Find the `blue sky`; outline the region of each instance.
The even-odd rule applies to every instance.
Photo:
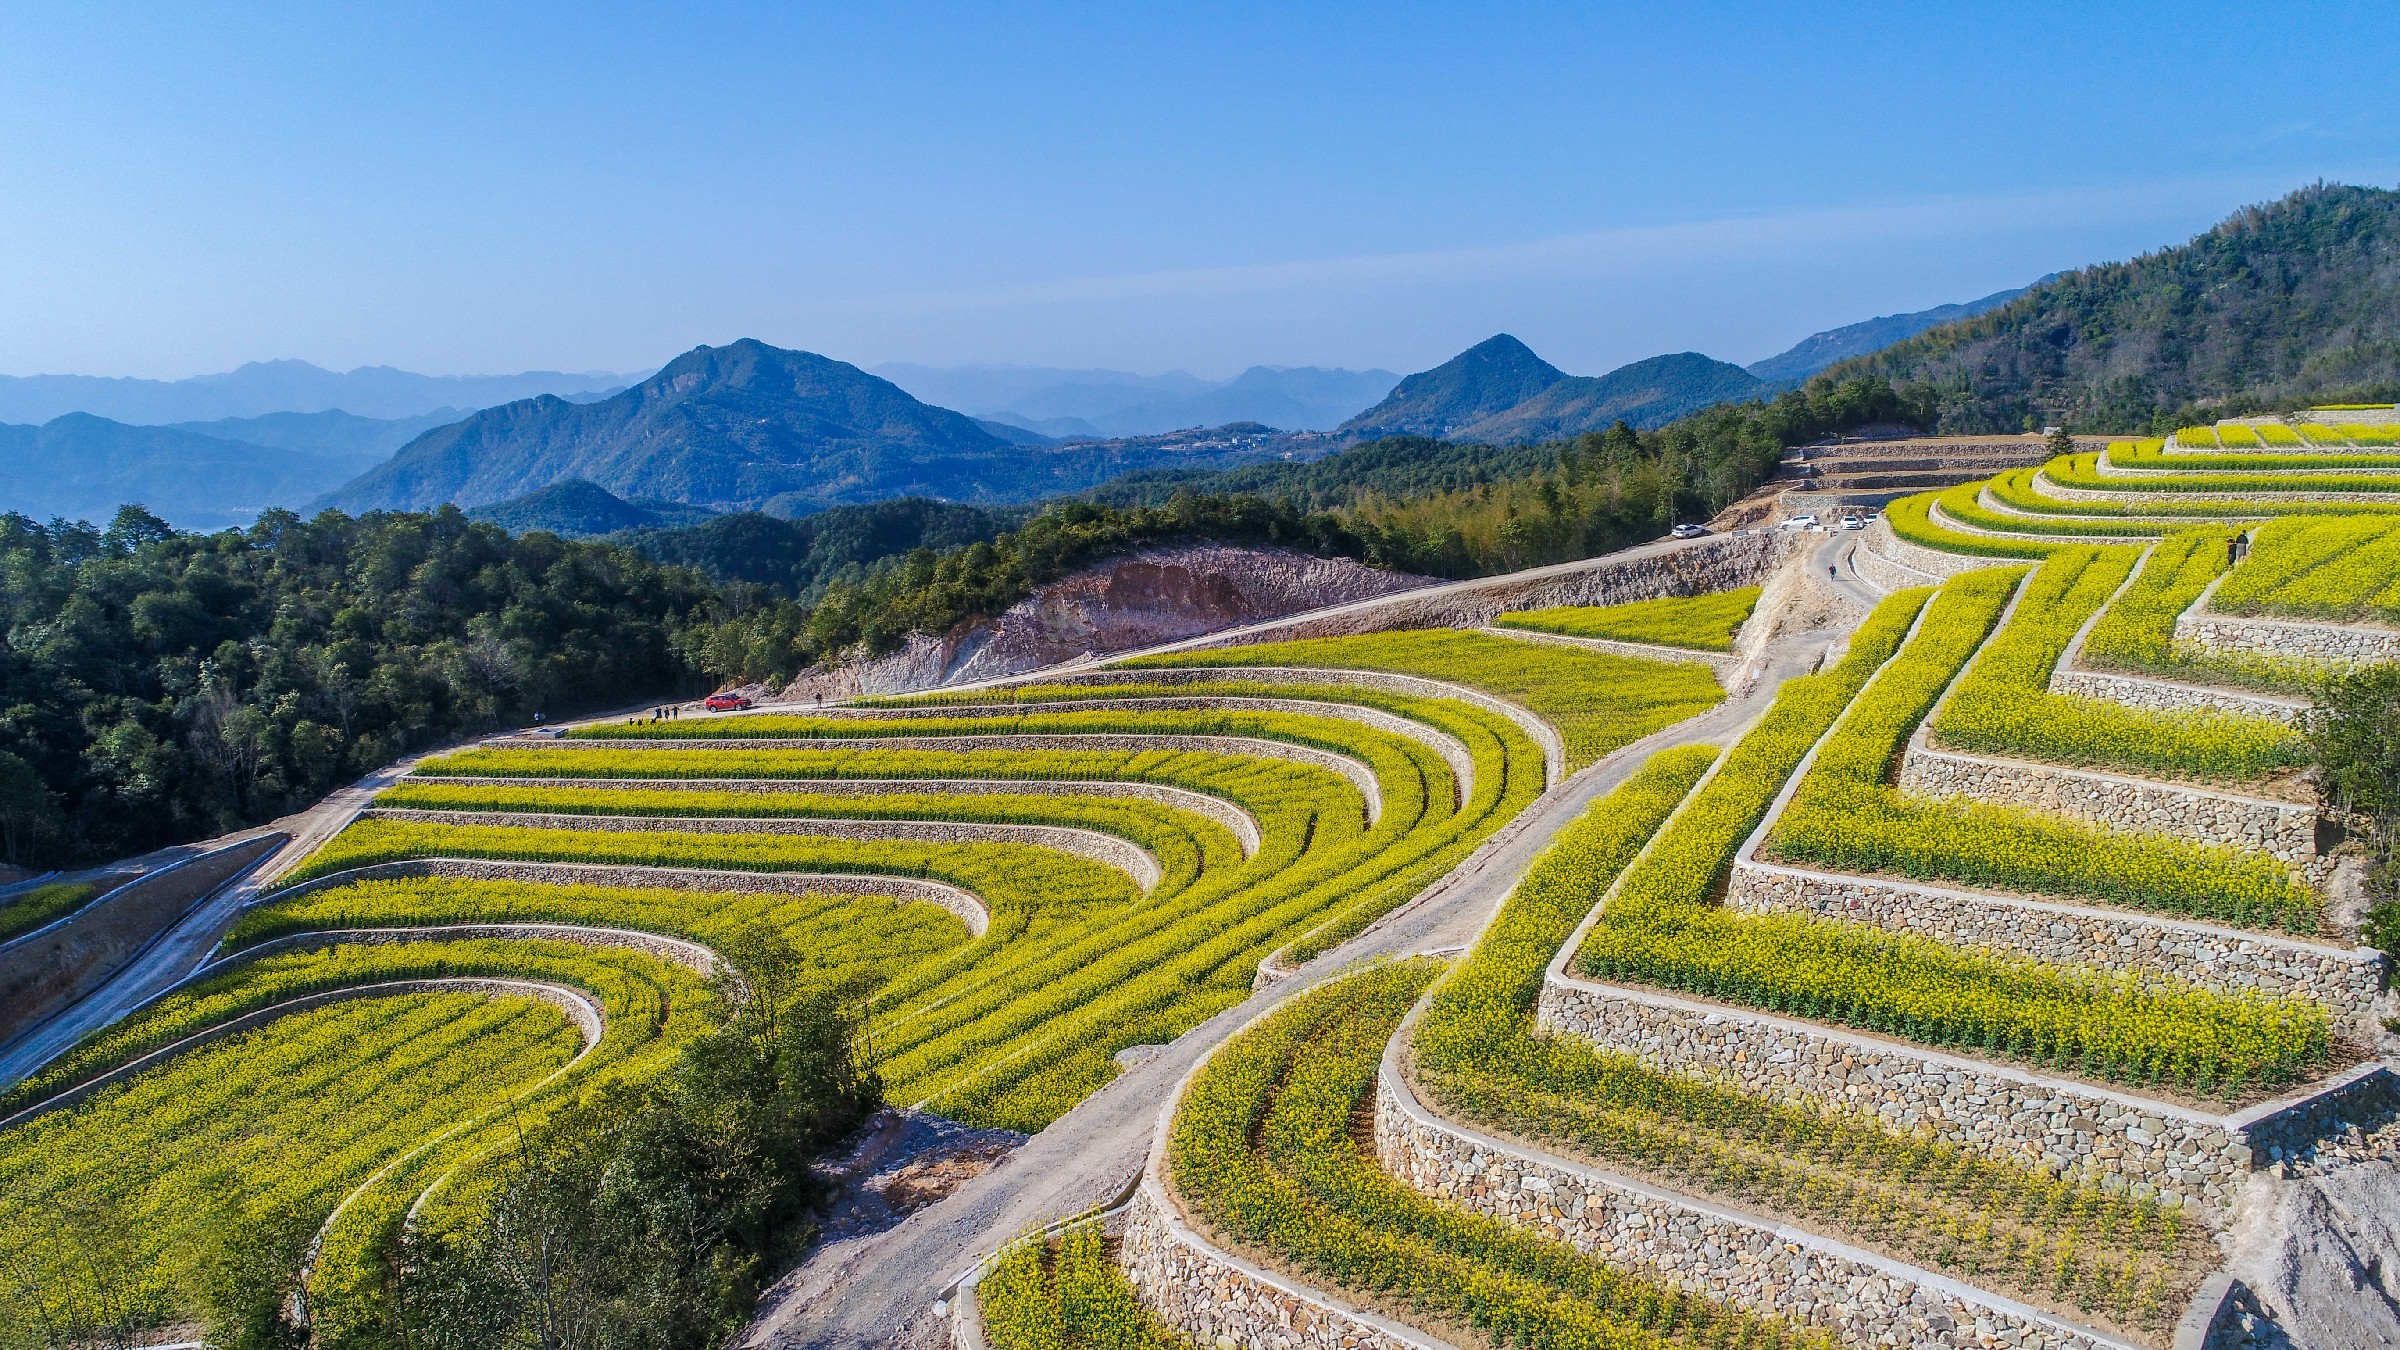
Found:
[[[1503,329],[1576,373],[1683,348],[1746,363],[1828,325],[1959,299],[2187,238],[2233,208],[2315,180],[2400,183],[2400,19],[2379,5],[958,5],[418,5],[313,7],[11,6],[0,26],[0,370],[180,377],[270,356],[448,372],[649,367],[694,344],[751,336],[857,361],[1014,362],[1229,374],[1254,362],[1419,369]]]

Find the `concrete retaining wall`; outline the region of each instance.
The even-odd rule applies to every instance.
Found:
[[[1095,830],[1056,826],[936,821],[713,817],[689,818],[386,809],[363,810],[358,819],[564,831],[713,834],[765,834],[863,841],[888,841],[944,844],[1011,843],[1051,849],[1091,860],[1123,873],[1147,894],[1163,877],[1163,869],[1152,853],[1129,841]]]
[[[217,887],[278,851],[289,836],[272,832],[191,857],[120,885],[59,920],[0,946],[0,1045],[94,991]]]

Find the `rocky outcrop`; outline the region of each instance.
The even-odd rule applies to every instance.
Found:
[[[1221,629],[1432,585],[1432,579],[1371,568],[1350,560],[1319,558],[1292,550],[1199,544],[1146,550],[1052,581],[995,618],[975,620],[942,637],[913,635],[901,651],[881,659],[805,673],[784,691],[785,700],[905,692],[969,683],[1203,635]]]

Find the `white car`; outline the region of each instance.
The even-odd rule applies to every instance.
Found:
[[[1859,517],[1843,517],[1839,524],[1839,528],[1844,531],[1860,531],[1866,527],[1866,519]]]
[[[1705,536],[1709,533],[1707,527],[1697,524],[1685,523],[1675,525],[1671,531],[1672,537],[1679,539],[1687,539]]]
[[[1812,514],[1804,514],[1789,518],[1780,523],[1782,528],[1796,530],[1812,527],[1818,524],[1817,518]]]

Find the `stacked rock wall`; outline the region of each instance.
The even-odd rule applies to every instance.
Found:
[[[1920,731],[1902,757],[1898,786],[1905,792],[1934,797],[1964,797],[2073,817],[2127,832],[2169,836],[2187,842],[2219,844],[2265,853],[2322,879],[2331,866],[2316,850],[2316,810],[2309,806],[2020,760],[1987,758],[1930,748]]]
[[[2314,623],[2208,613],[2204,603],[2178,617],[2174,634],[2178,642],[2188,642],[2208,650],[2284,659],[2343,664],[2383,663],[2400,660],[2400,631],[2379,626]]]
[[[1414,1098],[1394,1055],[1387,1055],[1378,1081],[1373,1137],[1382,1166],[1417,1191],[1553,1236],[1616,1266],[1756,1312],[1828,1327],[1852,1345],[1973,1346],[2013,1345],[2026,1350],[2094,1350],[2123,1343],[1945,1277],[1747,1214],[1547,1155],[1456,1125],[1430,1113]]]

